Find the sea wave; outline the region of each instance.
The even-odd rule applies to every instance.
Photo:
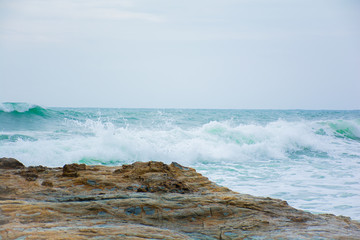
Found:
[[[251,118],[246,118],[248,112],[228,111],[173,111],[101,109],[51,109],[46,109],[52,117],[46,118],[25,112],[25,116],[17,117],[20,113],[0,114],[0,155],[17,158],[26,165],[43,165],[55,167],[74,162],[90,164],[117,165],[126,164],[138,161],[161,161],[168,163],[174,161],[187,166],[193,167],[217,183],[231,188],[236,191],[255,195],[270,196],[285,199],[294,206],[316,212],[329,212],[351,216],[360,220],[360,207],[357,203],[360,195],[358,173],[360,169],[360,127],[359,112],[314,112],[318,115],[312,118],[313,112],[301,111],[297,112],[287,111],[268,112],[262,111],[250,112]],[[345,210],[339,206],[351,206]]]
[[[21,134],[0,134],[0,144],[1,142],[1,141],[8,142],[17,142],[18,140],[29,141],[34,141],[38,140],[36,138]]]
[[[21,103],[7,102],[3,102],[5,103],[0,103],[0,113],[4,113],[27,114],[33,114],[42,116],[46,114],[47,110],[47,109],[38,105],[27,103]]]
[[[339,120],[335,121],[331,121],[327,122],[327,124],[331,129],[333,132],[334,136],[342,138],[345,138],[360,141],[360,121],[352,121]]]
[[[344,154],[356,156],[360,155],[359,124],[355,121],[336,120],[332,121],[304,121],[292,122],[281,120],[271,122],[265,125],[255,124],[235,124],[230,121],[212,121],[197,127],[185,128],[174,126],[162,129],[158,127],[153,129],[130,127],[119,127],[112,123],[89,119],[82,121],[65,119],[64,128],[47,135],[43,138],[36,132],[27,132],[26,137],[4,137],[3,141],[9,139],[12,143],[2,147],[2,152],[7,152],[12,156],[19,157],[30,163],[37,159],[39,164],[57,166],[65,163],[81,161],[88,164],[100,162],[109,165],[139,161],[155,160],[168,162],[177,161],[192,165],[201,162],[207,163],[223,161],[239,163],[253,159],[260,160],[275,159],[284,160],[288,159],[321,158],[335,158],[344,157]],[[43,151],[50,152],[44,155]]]

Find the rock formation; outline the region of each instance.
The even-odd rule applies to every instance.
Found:
[[[218,186],[194,170],[175,163],[168,165],[161,162],[138,162],[120,167],[92,166],[73,164],[66,165],[62,168],[32,167],[22,167],[18,164],[7,164],[3,157],[0,161],[0,239],[360,239],[360,223],[347,217],[324,214],[316,215],[290,207],[285,201],[236,193],[224,187]]]
[[[13,158],[7,158],[3,157],[5,158],[0,158],[0,169],[20,169],[25,167],[22,163],[17,160]]]

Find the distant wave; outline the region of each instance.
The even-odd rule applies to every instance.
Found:
[[[19,114],[33,114],[43,116],[45,116],[47,112],[47,109],[38,105],[28,103],[24,103],[6,102],[4,103],[0,103],[0,113]]]

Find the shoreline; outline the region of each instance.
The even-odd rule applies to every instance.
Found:
[[[286,201],[237,193],[227,188],[219,186],[198,173],[194,169],[174,163],[168,165],[161,162],[140,162],[116,167],[79,164],[68,164],[63,167],[51,168],[42,166],[26,167],[16,160],[8,160],[11,158],[0,158],[0,165],[0,217],[0,236],[4,239],[15,239],[21,237],[28,239],[42,238],[47,239],[89,239],[99,237],[127,239],[142,239],[151,238],[174,239],[228,239],[259,238],[264,237],[274,239],[280,238],[287,239],[299,238],[304,239],[322,238],[341,239],[360,239],[360,223],[347,217],[328,214],[314,214],[296,209],[288,205]]]

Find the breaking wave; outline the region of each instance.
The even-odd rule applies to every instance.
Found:
[[[43,165],[54,167],[76,162],[90,164],[117,165],[126,164],[138,161],[162,161],[166,163],[177,162],[183,165],[193,167],[213,181],[239,192],[285,199],[293,206],[315,212],[330,212],[349,216],[360,220],[360,205],[358,200],[360,196],[358,174],[360,170],[360,111],[315,111],[199,110],[118,109],[96,109],[46,108],[29,104],[2,104],[0,110],[0,157],[15,157],[27,165]]]
[[[341,157],[345,154],[349,155],[360,156],[360,143],[359,124],[355,121],[342,120],[328,121],[306,121],[292,122],[280,120],[263,125],[259,124],[235,124],[230,121],[212,121],[196,127],[182,128],[174,126],[170,129],[168,125],[163,129],[158,127],[152,129],[139,127],[117,126],[111,122],[87,119],[83,121],[64,119],[62,128],[51,133],[33,132],[26,132],[14,134],[0,134],[0,139],[12,141],[8,148],[13,150],[7,154],[25,160],[30,164],[37,160],[39,164],[55,166],[71,162],[83,162],[89,164],[100,163],[108,165],[152,160],[169,162],[176,161],[186,164],[195,164],[199,162],[218,162],[224,161],[238,163],[252,159],[262,160],[271,159],[300,159],[308,157],[327,158],[334,158]],[[44,155],[42,149],[50,152]]]
[[[18,103],[6,102],[4,103],[0,103],[0,113],[15,114],[19,114],[23,115],[27,114],[34,115],[45,116],[47,112],[47,109],[42,107],[41,106],[27,103]]]

